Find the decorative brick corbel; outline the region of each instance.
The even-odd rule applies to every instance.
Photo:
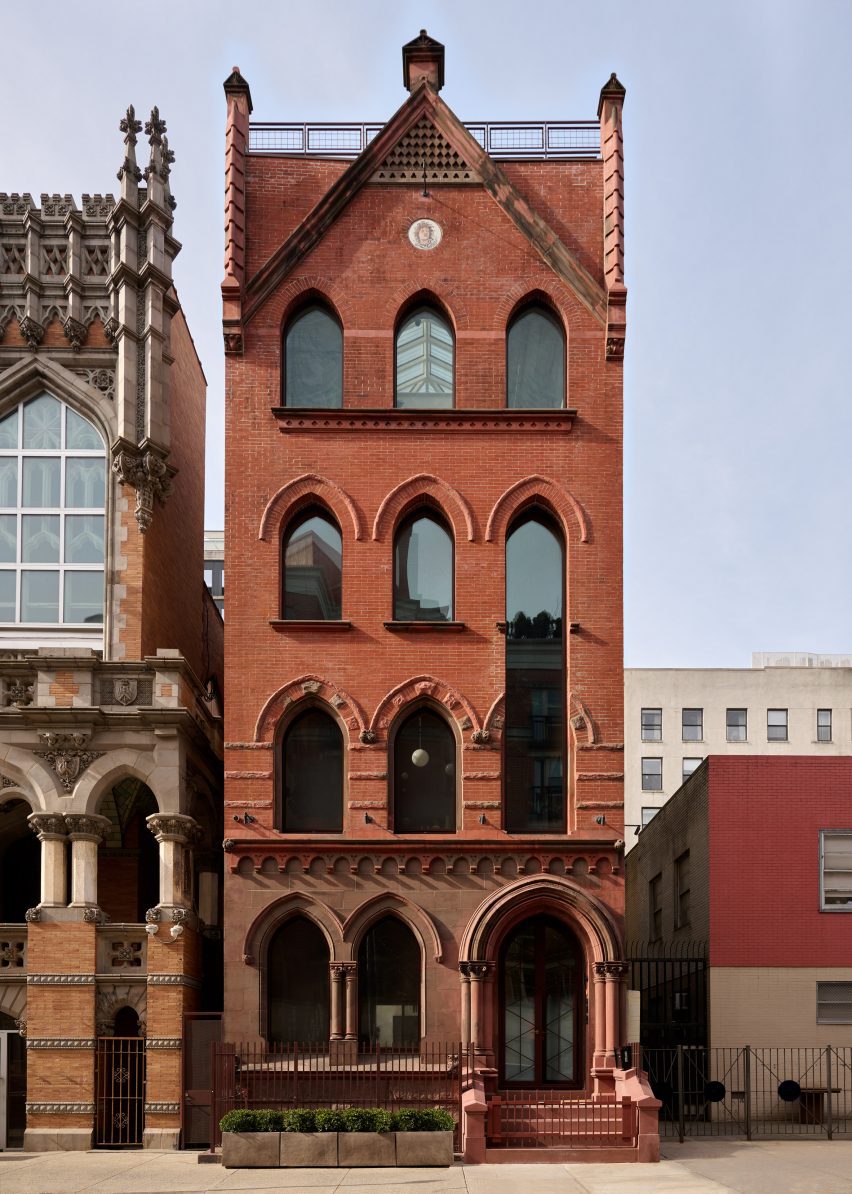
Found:
[[[149,528],[153,519],[155,500],[163,505],[170,493],[175,470],[169,467],[162,456],[145,446],[137,447],[125,441],[119,441],[113,449],[113,471],[120,483],[131,486],[136,492],[135,517],[141,533],[145,533]]]
[[[63,324],[63,331],[66,338],[69,342],[74,351],[79,351],[81,347],[86,341],[88,333],[88,326],[84,323],[68,315]]]

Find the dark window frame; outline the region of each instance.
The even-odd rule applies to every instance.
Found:
[[[393,330],[392,390],[393,410],[404,409],[418,412],[424,415],[432,413],[440,416],[445,410],[459,409],[457,387],[457,339],[455,323],[447,307],[435,296],[428,292],[422,292],[411,297],[398,311]],[[420,311],[425,311],[439,318],[446,326],[450,334],[452,345],[452,401],[449,406],[433,407],[399,406],[397,388],[398,339],[403,325]]]
[[[506,324],[504,362],[505,375],[504,382],[504,407],[508,410],[565,410],[568,406],[568,336],[563,320],[555,307],[548,301],[538,296],[531,296],[522,300],[511,314]],[[561,335],[563,356],[563,375],[562,400],[558,407],[536,407],[532,406],[509,407],[509,334],[514,324],[533,311],[541,314],[552,322]]]
[[[288,619],[286,615],[286,547],[293,533],[301,525],[314,517],[323,518],[333,526],[340,536],[341,561],[340,566],[340,607],[337,619],[308,619],[320,623],[339,621],[343,619],[345,587],[344,558],[344,545],[342,529],[335,514],[326,506],[311,496],[290,512],[288,519],[282,522],[279,537],[279,589],[278,606],[280,619],[284,621],[306,621],[298,618]]]
[[[675,930],[691,926],[691,910],[690,906],[691,884],[691,871],[690,852],[688,848],[680,854],[674,861],[674,924]],[[687,882],[685,886],[683,882],[684,874],[686,874]]]
[[[396,921],[407,931],[416,947],[418,958],[418,1029],[416,1037],[418,1046],[424,1035],[424,1020],[426,987],[425,982],[427,960],[420,935],[408,920],[391,909],[384,910],[371,919],[362,929],[353,947],[353,957],[356,963],[358,997],[357,1016],[357,1033],[360,1048],[389,1053],[400,1051],[410,1051],[412,1045],[405,1043],[393,1043],[381,1045],[367,1041],[362,1031],[362,1024],[367,985],[363,980],[362,953],[368,938],[384,921]]]
[[[726,707],[726,741],[731,742],[746,742],[748,739],[748,707]],[[730,713],[742,713],[744,716],[742,727],[735,723],[730,720]],[[731,732],[732,728],[738,730],[742,728],[743,732],[742,737],[732,737]]]
[[[321,700],[306,698],[298,702],[279,720],[273,742],[274,764],[274,827],[276,832],[283,835],[302,836],[309,834],[331,839],[338,839],[347,832],[347,815],[349,771],[348,766],[348,735],[345,725],[334,709]],[[291,728],[302,716],[311,711],[317,711],[328,717],[336,725],[341,737],[341,830],[288,829],[284,823],[285,740]]]
[[[314,410],[318,411],[343,409],[345,405],[345,330],[341,317],[333,305],[322,294],[310,293],[288,313],[281,330],[280,371],[280,401],[282,407],[297,410]],[[287,340],[289,333],[298,321],[314,309],[322,311],[339,327],[341,339],[340,348],[340,404],[333,406],[304,407],[288,402],[287,387]]]
[[[704,761],[704,757],[692,756],[682,756],[681,783],[685,783]],[[694,762],[696,765],[687,773],[685,768],[687,762]]]
[[[391,617],[393,621],[414,621],[432,624],[438,626],[451,624],[456,619],[456,543],[454,526],[450,520],[436,503],[418,500],[406,508],[396,521],[391,541]],[[420,619],[409,617],[399,618],[396,601],[396,561],[397,543],[400,536],[412,523],[423,517],[430,519],[442,528],[449,536],[451,557],[450,562],[451,573],[450,578],[451,606],[448,619]]]
[[[272,951],[277,937],[288,925],[297,920],[307,921],[321,936],[325,945],[329,963],[333,960],[333,950],[325,929],[310,915],[302,907],[292,910],[271,925],[264,934],[261,953],[260,980],[260,1023],[264,1025],[266,1041],[278,1040],[271,1033],[271,1017],[272,1011],[270,995],[270,976]],[[329,1011],[327,1040],[331,1030],[331,996],[330,987],[327,981]],[[311,1044],[315,1042],[298,1042]]]
[[[567,599],[568,541],[563,527],[556,513],[543,503],[533,500],[514,513],[506,528],[503,546],[504,570],[504,591],[506,580],[505,564],[507,547],[511,535],[528,521],[538,521],[554,534],[560,546],[562,555],[562,591],[561,680],[560,684],[563,694],[562,727],[562,757],[563,811],[561,827],[545,831],[534,829],[508,831],[514,833],[566,833],[568,828],[568,771],[570,764],[570,719],[567,698],[567,637],[569,626]],[[505,719],[501,745],[501,792],[504,824],[507,824],[507,741]],[[509,613],[507,609],[507,632]]]
[[[704,740],[704,711],[703,707],[683,707],[681,710],[681,742],[695,742]],[[695,714],[699,714],[699,720],[695,723],[688,723],[685,719],[687,714]],[[689,729],[696,729],[700,730],[698,736],[688,736],[686,732]]]
[[[661,870],[648,881],[648,906],[649,918],[648,922],[649,940],[655,942],[662,939],[662,916],[663,912],[662,893],[662,886],[663,876]]]
[[[816,741],[822,743],[831,743],[833,740],[833,710],[830,708],[818,708],[817,713],[816,729],[817,731]],[[827,714],[827,722],[821,725],[820,716]],[[827,729],[827,734],[822,733]]]
[[[780,708],[776,707],[772,708],[767,708],[767,720],[766,724],[767,730],[767,742],[784,742],[789,741],[789,712],[788,708]],[[775,725],[771,724],[769,719],[772,713],[784,713],[783,735],[777,733],[773,734],[770,730],[776,730],[781,729],[781,724]]]
[[[641,756],[641,790],[647,792],[663,792],[663,756]],[[660,766],[659,773],[649,771],[647,774],[655,778],[659,778],[659,787],[646,786],[645,781],[646,777],[645,762],[659,762]]]
[[[642,707],[640,711],[640,740],[644,742],[648,741],[655,742],[663,740],[662,729],[662,707]],[[657,730],[656,734],[650,733],[646,735],[645,716],[646,712],[648,714],[658,714],[658,725],[646,727],[651,732]]]
[[[427,697],[405,705],[388,731],[388,829],[397,837],[411,837],[459,833],[463,826],[462,807],[462,779],[461,772],[463,743],[455,721],[439,703]],[[450,830],[399,830],[396,826],[396,746],[398,735],[405,725],[420,711],[427,709],[441,719],[446,725],[455,745],[455,763],[454,828]]]

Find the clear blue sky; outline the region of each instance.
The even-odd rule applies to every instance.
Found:
[[[593,118],[600,87],[614,69],[625,85],[628,329],[626,368],[626,662],[632,666],[748,665],[752,649],[849,650],[852,373],[850,365],[852,140],[849,91],[852,6],[847,0],[722,0],[702,5],[673,0],[611,0],[605,5],[549,0],[526,6],[501,0],[315,0],[311,3],[201,0],[152,0],[135,11],[88,10],[84,20],[57,0],[43,0],[37,11],[8,3],[3,12],[5,118],[0,133],[0,190],[114,192],[123,149],[117,122],[131,101],[142,118],[158,103],[177,157],[171,182],[178,202],[175,231],[185,246],[176,264],[176,281],[209,380],[208,526],[222,525],[223,369],[218,286],[222,276],[223,81],[235,63],[251,83],[256,119],[385,119],[403,100],[399,47],[423,26],[447,45],[445,98],[462,119]]]

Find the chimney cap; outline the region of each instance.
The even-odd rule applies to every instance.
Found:
[[[609,99],[623,104],[624,98],[626,94],[626,89],[613,71],[610,77],[601,90],[598,108],[598,118],[600,118],[601,113],[605,100]]]
[[[241,74],[238,66],[233,66],[232,72],[226,80],[223,85],[226,95],[239,94],[243,94],[247,96],[249,114],[253,109],[250,89],[248,83]]]
[[[445,46],[435,39],[430,37],[425,29],[421,29],[418,36],[402,47],[403,69],[403,79],[405,87],[411,92],[425,77],[438,92],[444,85],[444,66]]]

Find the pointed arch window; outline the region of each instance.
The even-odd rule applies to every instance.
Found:
[[[504,769],[506,824],[510,832],[561,831],[565,824],[565,670],[563,632],[564,587],[564,552],[562,536],[553,520],[542,510],[532,509],[513,524],[506,541],[506,708],[504,734]]]
[[[342,537],[337,523],[322,509],[310,508],[288,527],[283,544],[283,615],[286,620],[341,620],[342,598]]]
[[[456,828],[457,784],[456,739],[450,727],[441,715],[427,707],[421,707],[410,715],[399,728],[394,738],[393,754],[393,826],[396,833],[425,833],[454,832]]]
[[[343,333],[339,322],[326,306],[315,303],[298,312],[288,324],[284,337],[284,405],[290,407],[313,408],[340,408],[343,404]]]
[[[281,765],[281,809],[280,824],[283,831],[297,833],[318,833],[341,832],[343,827],[343,739],[341,730],[334,718],[314,706],[292,720],[283,737]]]
[[[267,956],[267,1019],[268,1041],[279,1043],[304,1043],[317,1044],[329,1040],[330,997],[329,984],[329,948],[323,933],[317,925],[303,915],[287,919],[276,931],[270,943]]]
[[[0,419],[0,623],[61,624],[83,628],[104,623],[105,506],[106,502],[106,448],[95,425],[46,392],[20,405]]]
[[[358,982],[360,1013],[359,1035],[362,1048],[417,1047],[420,1039],[421,956],[418,942],[409,928],[395,916],[387,916],[377,922],[364,935],[358,953]]]
[[[540,303],[523,308],[511,321],[507,333],[507,407],[512,408],[562,408],[565,403],[565,338],[563,328],[553,313]]]
[[[394,589],[393,616],[395,621],[453,621],[453,539],[446,525],[432,512],[416,511],[401,523],[396,533],[394,543]]]
[[[407,314],[398,326],[396,337],[396,367],[395,404],[398,408],[419,409],[441,409],[452,408],[454,404],[454,341],[452,331],[446,319],[431,307],[421,306]]]

